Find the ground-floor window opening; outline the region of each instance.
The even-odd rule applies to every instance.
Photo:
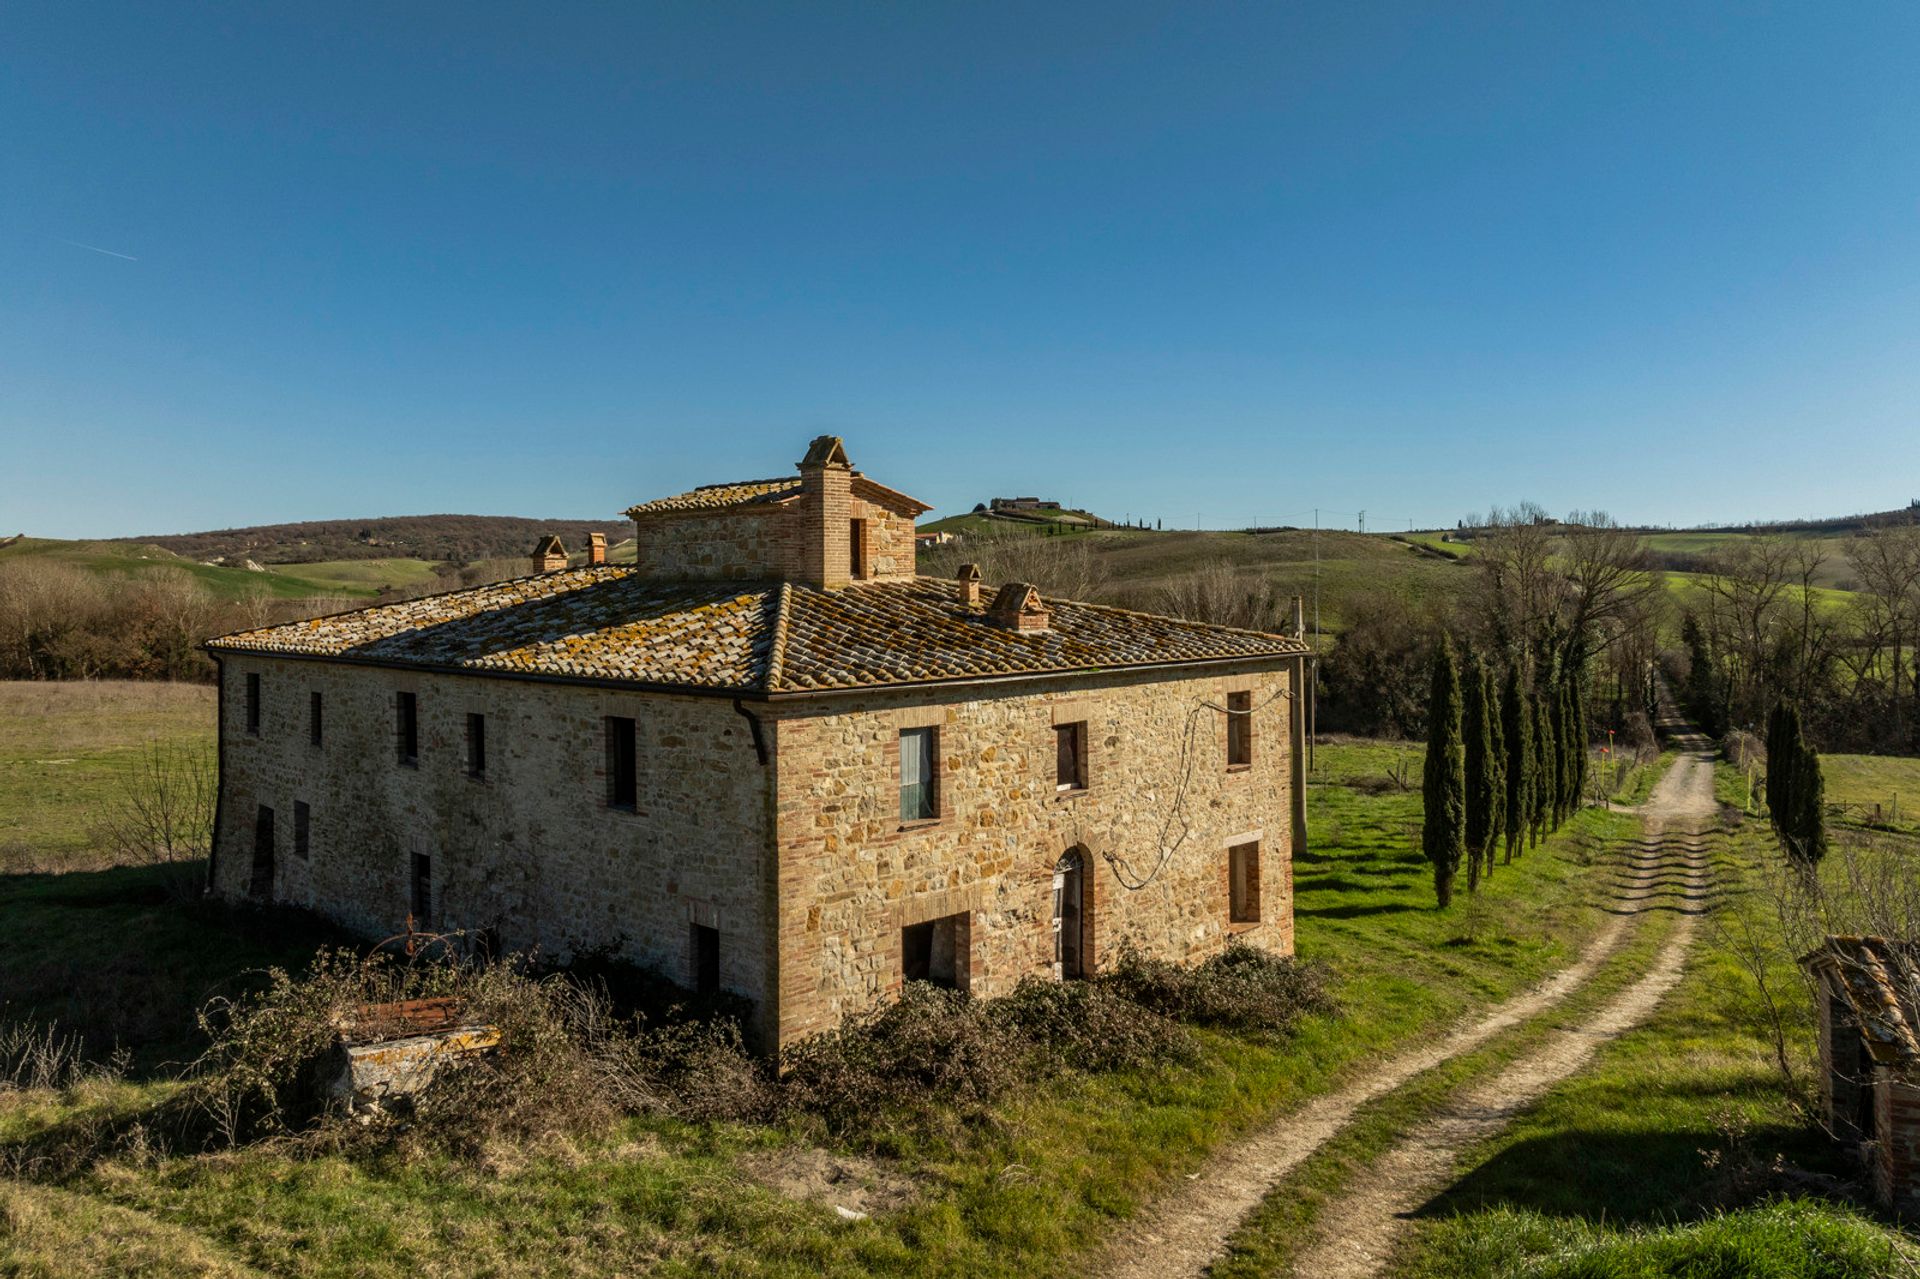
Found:
[[[273,808],[262,805],[257,808],[254,845],[249,892],[252,897],[266,900],[272,896],[275,876],[275,816]]]
[[[720,973],[720,934],[717,928],[695,924],[691,926],[692,986],[696,993],[704,995],[717,994],[721,988]]]
[[[969,937],[968,914],[961,913],[907,926],[902,931],[903,978],[908,981],[923,981],[951,989],[966,989]]]
[[[1260,921],[1260,882],[1259,843],[1252,842],[1233,846],[1229,851],[1230,921],[1236,923],[1252,923]]]

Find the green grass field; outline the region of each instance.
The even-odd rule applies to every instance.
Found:
[[[1194,1065],[1130,1071],[1042,1086],[999,1108],[993,1123],[903,1140],[881,1167],[915,1188],[907,1205],[864,1221],[842,1221],[827,1204],[783,1198],[750,1175],[758,1160],[790,1158],[805,1145],[793,1131],[634,1118],[605,1133],[499,1150],[479,1164],[436,1157],[366,1159],[259,1148],[223,1156],[109,1160],[60,1185],[0,1181],[0,1206],[25,1273],[61,1273],[59,1259],[82,1244],[70,1222],[99,1222],[83,1241],[107,1270],[155,1255],[278,1274],[557,1273],[1016,1275],[1076,1273],[1076,1251],[1160,1189],[1179,1182],[1214,1146],[1331,1087],[1377,1058],[1564,965],[1601,917],[1588,903],[1604,840],[1631,832],[1634,818],[1593,809],[1496,877],[1471,907],[1435,912],[1428,868],[1417,851],[1418,791],[1398,789],[1391,773],[1419,774],[1412,748],[1388,743],[1321,747],[1310,805],[1314,836],[1295,864],[1299,952],[1332,965],[1340,1014],[1311,1019],[1284,1041],[1206,1031]],[[168,1090],[158,1064],[192,1052],[191,1006],[261,964],[293,962],[327,934],[287,918],[171,903],[156,871],[133,869],[0,878],[0,982],[7,1017],[54,1017],[137,1050],[135,1082],[0,1104],[0,1158],[27,1134],[142,1105]],[[63,754],[104,768],[123,746],[110,706],[82,718],[20,714],[0,751],[6,764]],[[39,819],[39,837],[68,847],[84,843],[84,815],[61,805]]]
[[[1844,807],[1840,819],[1850,824],[1865,824],[1875,821],[1907,833],[1920,833],[1920,758],[1831,754],[1820,756],[1826,803]]]
[[[0,871],[23,864],[47,868],[84,863],[92,843],[91,831],[103,807],[111,803],[151,742],[175,743],[211,750],[216,694],[212,686],[128,681],[105,681],[88,683],[0,682]]]
[[[378,587],[354,580],[349,575],[330,571],[334,565],[287,565],[256,572],[240,567],[204,564],[159,548],[126,543],[69,541],[26,537],[0,548],[0,563],[39,560],[71,567],[109,578],[130,578],[160,570],[181,571],[220,600],[237,600],[261,593],[274,598],[308,598],[332,595],[373,595]],[[426,563],[422,561],[385,561],[389,563]]]

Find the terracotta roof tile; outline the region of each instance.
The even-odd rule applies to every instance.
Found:
[[[553,572],[453,593],[225,636],[209,643],[214,650],[297,654],[514,674],[555,675],[719,690],[768,692],[865,688],[995,676],[1057,673],[1158,664],[1289,656],[1307,651],[1298,640],[1070,601],[1048,600],[1052,625],[1044,631],[1012,632],[988,622],[986,609],[962,606],[954,583],[940,578],[861,584],[830,592],[792,584],[654,583],[616,565]]]
[[[635,518],[656,514],[714,511],[779,501],[799,493],[802,481],[798,476],[773,479],[746,481],[703,486],[684,493],[639,504],[626,510],[625,515]]]

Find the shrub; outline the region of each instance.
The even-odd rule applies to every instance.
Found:
[[[1129,1001],[1179,1022],[1220,1028],[1275,1033],[1287,1031],[1303,1016],[1332,1010],[1333,1002],[1326,988],[1324,968],[1235,943],[1197,966],[1189,967],[1124,951],[1114,972],[1106,979]]]

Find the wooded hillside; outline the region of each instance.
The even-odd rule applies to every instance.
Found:
[[[603,532],[611,545],[629,536],[630,526],[617,516],[599,520],[547,520],[517,517],[468,515],[427,515],[299,522],[191,533],[149,536],[123,540],[162,548],[197,561],[252,559],[259,564],[395,558],[466,561],[526,555],[543,533],[555,532],[572,552],[584,548],[588,532]]]

